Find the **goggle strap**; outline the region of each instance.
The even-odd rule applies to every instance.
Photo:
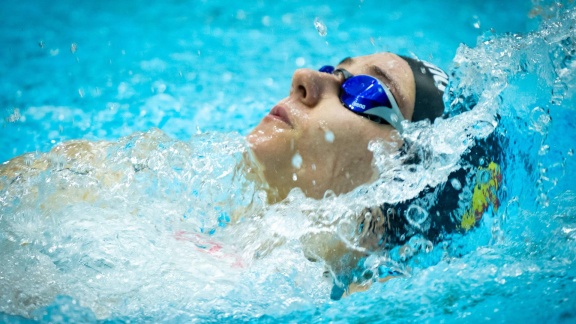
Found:
[[[394,111],[394,108],[385,107],[384,105],[379,107],[375,107],[367,110],[363,112],[363,114],[372,115],[381,118],[385,120],[397,130],[401,133],[403,132],[402,121],[405,119],[397,117],[402,116],[399,111],[397,112]]]
[[[385,120],[397,130],[401,133],[403,133],[402,121],[405,120],[394,97],[388,88],[388,87],[382,84],[380,80],[376,79],[378,83],[384,90],[390,102],[392,107],[381,106],[366,110],[364,113],[365,114],[373,115],[381,118]]]

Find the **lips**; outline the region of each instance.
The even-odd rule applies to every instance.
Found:
[[[283,122],[291,126],[292,126],[292,124],[289,118],[287,111],[284,107],[280,106],[276,106],[270,111],[269,116],[270,116]]]

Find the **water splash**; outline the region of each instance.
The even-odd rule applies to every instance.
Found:
[[[91,143],[91,158],[73,157],[83,143],[57,150],[50,156],[34,152],[21,158],[26,172],[0,178],[0,208],[2,276],[0,291],[0,311],[31,317],[35,309],[69,307],[79,314],[89,308],[97,318],[118,318],[182,320],[242,320],[266,317],[293,321],[295,315],[320,320],[345,318],[350,311],[393,321],[409,320],[416,314],[454,319],[485,320],[487,309],[523,316],[527,307],[560,307],[569,319],[571,307],[564,299],[574,291],[573,243],[574,195],[569,185],[554,184],[554,179],[566,182],[562,172],[574,156],[570,117],[573,110],[572,65],[574,12],[566,12],[563,17],[546,21],[538,31],[529,35],[487,35],[473,48],[461,46],[453,63],[451,88],[447,98],[451,106],[450,118],[432,124],[420,123],[409,126],[404,139],[420,144],[414,152],[422,161],[421,167],[406,167],[397,149],[378,142],[371,143],[380,177],[376,182],[339,197],[330,192],[320,201],[309,199],[296,189],[281,205],[265,206],[266,196],[235,169],[246,148],[238,134],[218,135],[200,132],[189,142],[176,141],[157,131],[126,137],[112,143]],[[388,257],[369,256],[360,275],[374,281],[374,273],[403,273],[405,278],[374,285],[367,294],[355,294],[337,303],[327,303],[333,279],[320,280],[325,264],[304,260],[323,252],[305,250],[304,238],[319,237],[321,243],[364,253],[356,236],[359,210],[386,202],[393,203],[420,192],[424,187],[445,183],[450,172],[461,167],[460,158],[476,141],[495,131],[504,135],[506,196],[502,197],[504,209],[492,219],[487,216],[479,229],[463,237],[456,235],[436,247],[412,235],[407,245],[391,251]],[[71,300],[56,298],[60,294],[72,296],[84,307],[77,310]],[[555,211],[542,212],[530,205],[536,201]],[[413,223],[419,224],[423,214],[414,213]],[[546,298],[536,298],[530,291],[541,292]]]

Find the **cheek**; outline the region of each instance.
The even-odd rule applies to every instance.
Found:
[[[296,145],[295,150],[300,153],[305,163],[310,164],[314,163],[317,166],[323,166],[327,167],[336,166],[340,167],[358,162],[360,160],[366,160],[371,161],[372,153],[367,149],[370,138],[365,131],[365,125],[360,124],[349,119],[347,123],[331,123],[323,121],[317,123],[296,140]]]
[[[334,143],[334,147],[342,166],[346,168],[353,167],[367,167],[372,163],[373,153],[368,148],[370,141],[382,137],[381,131],[373,127],[374,125],[363,123],[352,124],[345,132],[335,134],[336,139]]]
[[[267,169],[275,168],[279,168],[282,161],[286,160],[291,153],[293,146],[293,142],[292,135],[289,130],[257,126],[246,138],[250,148],[258,161]]]

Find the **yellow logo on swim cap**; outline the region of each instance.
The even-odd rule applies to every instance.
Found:
[[[482,167],[478,169],[476,181],[473,192],[471,206],[467,211],[462,218],[461,223],[462,228],[468,230],[474,226],[482,217],[491,204],[496,212],[500,204],[498,196],[498,190],[502,181],[502,177],[499,165],[492,161],[486,168]]]

